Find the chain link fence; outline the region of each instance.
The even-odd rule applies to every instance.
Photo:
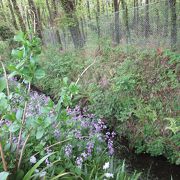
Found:
[[[119,12],[109,14],[109,13],[100,16],[100,17],[89,20],[90,19],[81,19],[79,22],[79,26],[83,40],[87,46],[93,45],[94,46],[98,44],[98,39],[102,39],[109,40],[114,44],[118,43],[122,45],[133,45],[137,47],[148,48],[156,48],[171,49],[172,47],[176,47],[176,51],[180,51],[180,2],[176,3],[176,23],[174,26],[172,19],[172,12],[169,3],[166,1],[162,1],[160,2],[128,9],[119,11]],[[43,33],[44,40],[45,44],[58,45],[57,37],[57,33],[56,29],[50,28],[46,28]],[[73,47],[73,43],[71,35],[67,28],[65,29],[59,29],[62,45],[64,49],[69,49]],[[174,34],[171,34],[173,30]]]

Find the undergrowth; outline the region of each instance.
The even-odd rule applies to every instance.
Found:
[[[61,52],[55,48],[44,48],[39,62],[46,73],[46,77],[33,83],[48,94],[50,94],[57,98],[59,95],[59,90],[62,86],[62,78],[66,76],[72,81],[76,81],[80,73],[90,64],[95,60],[95,62],[81,78],[79,82],[80,90],[79,96],[74,97],[80,100],[82,106],[88,105],[89,109],[99,117],[104,118],[108,125],[113,129],[121,136],[126,136],[130,143],[130,148],[134,149],[138,153],[146,152],[154,156],[164,155],[172,163],[180,164],[180,156],[179,149],[180,135],[179,131],[180,127],[179,104],[180,100],[178,95],[179,93],[180,69],[180,55],[171,52],[167,50],[144,50],[128,46],[124,47],[118,46],[114,47],[107,41],[102,41],[100,50],[94,50],[86,48],[85,50]]]

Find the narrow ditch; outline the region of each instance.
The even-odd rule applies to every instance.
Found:
[[[142,172],[142,175],[141,180],[180,180],[180,165],[176,165],[172,164],[164,157],[163,156],[153,157],[148,154],[136,154],[135,151],[129,148],[129,143],[127,139],[123,137],[124,138],[116,138],[115,151],[115,153],[117,160],[121,160],[121,161],[125,160],[128,171],[131,172],[137,171],[138,172]],[[48,96],[50,95],[44,92],[33,84],[31,90],[38,93],[39,94],[45,94],[43,95]],[[55,99],[51,96],[49,97],[53,100]]]
[[[137,154],[134,152],[136,151],[129,148],[129,143],[127,139],[123,137],[124,138],[118,139],[117,138],[116,143],[115,147],[116,151],[116,156],[118,159],[125,160],[127,167],[130,172],[134,172],[135,170],[139,172],[142,172],[142,180],[172,180],[180,180],[180,165],[171,164],[166,158],[162,156],[154,157],[150,156],[150,155],[145,153]]]

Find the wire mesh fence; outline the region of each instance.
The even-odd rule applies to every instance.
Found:
[[[97,45],[99,39],[104,39],[111,40],[112,44],[133,45],[138,47],[149,48],[159,48],[170,49],[175,46],[176,51],[180,51],[180,4],[178,1],[176,4],[176,18],[175,22],[172,16],[172,11],[168,2],[169,1],[160,1],[160,2],[128,9],[122,10],[118,12],[109,14],[109,13],[105,14],[93,19],[89,19],[81,18],[78,25],[81,33],[82,39],[80,40],[87,45],[89,45],[92,43],[96,43],[93,45]],[[68,49],[73,47],[73,41],[72,34],[67,29],[63,29],[59,28],[61,40],[62,45],[64,49]],[[43,33],[43,37],[45,44],[51,44],[55,45],[58,44],[56,29],[50,28],[46,28]]]

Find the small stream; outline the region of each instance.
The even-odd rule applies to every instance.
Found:
[[[176,180],[180,180],[180,165],[174,165],[168,162],[166,158],[162,156],[154,157],[153,157],[148,154],[137,154],[128,148],[128,145],[127,140],[126,142],[122,142],[118,145],[116,145],[116,154],[119,159],[124,160],[125,160],[127,167],[130,172],[134,172],[135,170],[138,172],[142,172],[142,175],[141,180]]]
[[[150,155],[146,154],[137,154],[128,148],[128,141],[124,138],[120,141],[118,137],[117,139],[116,144],[115,150],[116,148],[116,157],[122,161],[125,160],[127,167],[128,171],[133,173],[136,169],[137,172],[142,172],[142,175],[140,180],[180,180],[180,166],[174,165],[168,162],[166,158],[161,156],[157,157],[151,157]],[[46,94],[33,85],[32,87],[33,91],[38,93],[41,94]]]

